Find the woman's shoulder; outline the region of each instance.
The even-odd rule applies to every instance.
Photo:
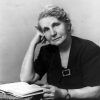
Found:
[[[92,41],[90,40],[77,37],[72,37],[72,42],[73,40],[72,45],[72,52],[76,55],[80,55],[78,56],[82,58],[81,61],[83,62],[87,62],[91,59],[97,56],[100,56],[100,47]]]
[[[97,44],[92,41],[88,39],[80,38],[81,37],[72,36],[72,38],[73,44],[83,47],[87,48],[85,47],[90,48],[96,48],[94,47],[99,48],[100,48]]]
[[[72,37],[73,39],[73,51],[76,47],[77,51],[77,53],[85,56],[87,60],[87,58],[88,58],[91,57],[90,58],[95,56],[96,55],[100,55],[100,48],[97,44],[90,40],[77,37]],[[89,57],[88,57],[88,56],[89,56]]]

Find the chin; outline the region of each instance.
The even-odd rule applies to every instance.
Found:
[[[50,43],[50,44],[58,46],[62,44],[64,40],[59,40],[61,41],[51,42]]]

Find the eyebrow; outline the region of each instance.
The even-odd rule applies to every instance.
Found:
[[[52,24],[52,26],[56,26],[60,24],[60,22],[55,22]]]
[[[53,27],[60,24],[60,22],[54,22],[54,24],[53,22],[51,26]],[[45,26],[41,29],[44,31],[45,31],[46,28],[48,30],[50,28]]]

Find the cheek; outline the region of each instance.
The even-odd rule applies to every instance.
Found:
[[[46,39],[49,40],[50,38],[50,34],[45,34]]]
[[[62,25],[60,26],[55,29],[57,32],[58,33],[62,33],[60,34],[65,33],[65,27]]]
[[[57,31],[58,34],[62,35],[66,35],[66,31],[62,28],[59,28]]]

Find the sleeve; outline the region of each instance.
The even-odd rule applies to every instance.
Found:
[[[45,53],[46,53],[44,49],[43,50],[43,46],[40,50],[39,54],[37,58],[34,62],[34,68],[36,73],[39,74],[40,78],[40,80],[47,71],[48,65],[49,65],[46,60]]]
[[[91,44],[87,46],[84,52],[85,52],[83,55],[83,61],[81,62],[83,62],[82,66],[83,72],[83,77],[84,85],[87,86],[95,86],[100,85],[100,47],[94,44],[91,45]]]

